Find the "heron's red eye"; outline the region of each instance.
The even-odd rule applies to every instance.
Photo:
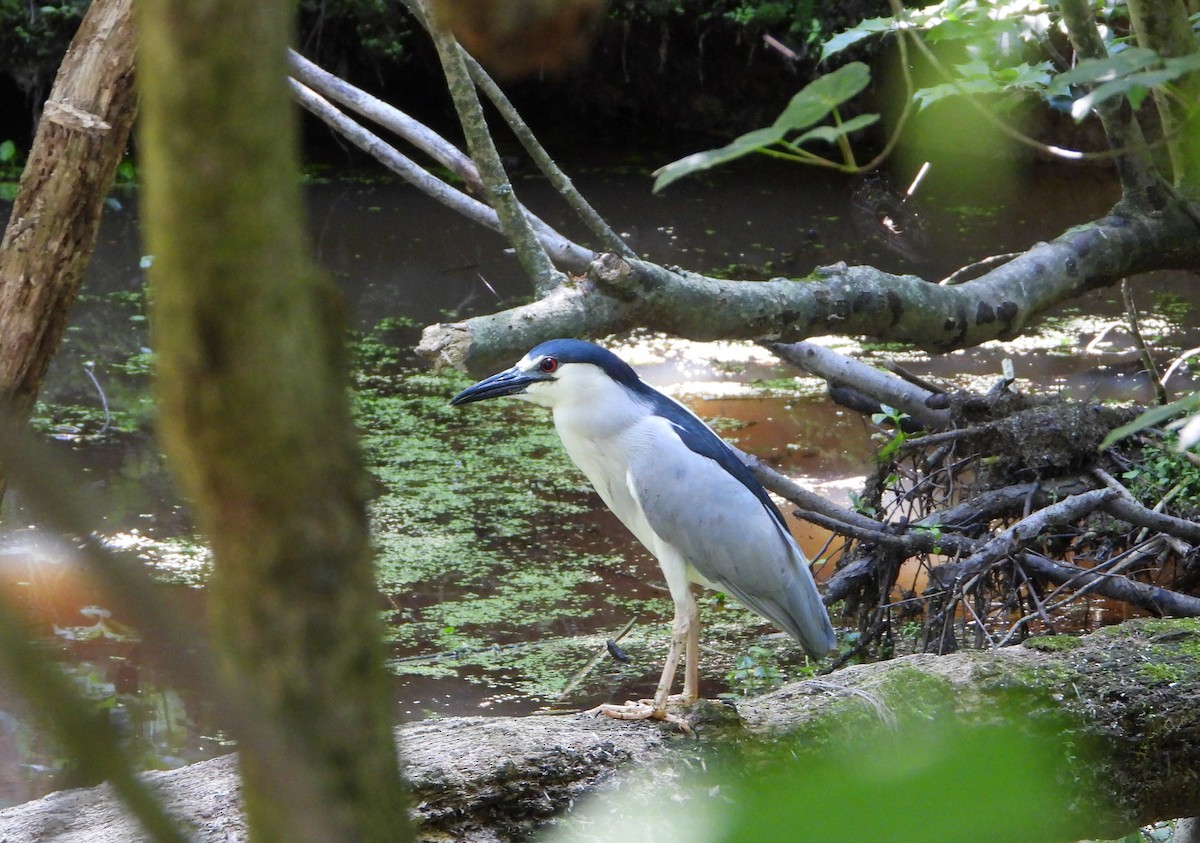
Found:
[[[555,358],[547,355],[540,360],[538,366],[541,372],[548,374],[550,374],[556,371],[559,365],[559,361]]]

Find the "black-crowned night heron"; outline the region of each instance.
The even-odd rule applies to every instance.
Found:
[[[686,645],[684,702],[698,698],[699,615],[690,580],[726,592],[794,637],[812,658],[824,657],[835,644],[835,634],[805,557],[790,534],[779,510],[735,452],[687,408],[643,382],[629,365],[610,352],[586,341],[559,338],[536,346],[514,366],[470,387],[451,399],[454,406],[501,396],[513,396],[552,409],[556,429],[570,457],[588,478],[604,502],[658,560],[674,603],[673,633],[667,659],[653,700],[597,709],[614,717],[674,719],[666,714],[667,699]]]

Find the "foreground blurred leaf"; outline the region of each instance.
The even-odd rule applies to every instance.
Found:
[[[633,783],[587,805],[552,838],[556,842],[674,839],[698,843],[723,843],[735,841],[871,841],[939,843],[979,840],[996,843],[1078,839],[1073,833],[1081,811],[1096,812],[1081,781],[1089,766],[1072,740],[1069,724],[1044,722],[1016,711],[1000,712],[988,723],[968,722],[949,709],[903,715],[900,726],[833,727],[838,734],[808,732],[803,738],[747,739],[706,759],[703,766],[714,773],[698,773],[691,779],[664,785],[659,775],[649,785]]]

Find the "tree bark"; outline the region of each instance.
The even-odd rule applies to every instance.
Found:
[[[1163,87],[1156,87],[1154,91],[1169,155],[1174,186],[1192,201],[1200,201],[1200,116],[1196,113],[1200,107],[1200,71],[1192,70],[1173,82],[1170,96]],[[1165,58],[1185,57],[1196,53],[1200,48],[1190,23],[1188,4],[1176,0],[1129,0],[1128,10],[1139,45],[1152,49]]]
[[[426,328],[417,351],[429,360],[481,372],[518,358],[539,341],[555,336],[601,336],[642,326],[693,339],[769,339],[789,343],[820,335],[867,335],[879,340],[905,342],[937,354],[974,346],[992,339],[1012,340],[1049,307],[1093,289],[1111,285],[1128,276],[1169,268],[1192,268],[1200,264],[1200,245],[1195,218],[1181,204],[1171,203],[1153,214],[1114,215],[1070,230],[1049,243],[1042,243],[980,277],[959,285],[938,285],[913,276],[891,274],[872,267],[837,264],[819,269],[807,280],[778,279],[756,283],[715,279],[606,255],[598,256],[585,276],[530,304],[456,323],[440,323]]]
[[[394,841],[406,838],[406,808],[393,744],[366,516],[367,483],[350,414],[342,316],[333,286],[312,267],[305,248],[296,121],[286,89],[286,52],[295,4],[285,2],[146,0],[139,8],[144,206],[147,245],[156,258],[150,272],[160,434],[174,472],[214,550],[214,569],[209,583],[213,635],[229,684],[253,698],[263,728],[278,731],[283,756],[249,751],[257,736],[233,733],[246,750],[240,759],[251,840]]]
[[[1194,621],[1133,621],[1080,638],[1033,639],[1034,646],[940,656],[920,655],[850,667],[821,680],[798,682],[767,695],[739,703],[740,729],[722,724],[698,724],[700,740],[684,739],[663,726],[578,716],[535,716],[523,718],[452,718],[403,726],[396,733],[408,763],[405,774],[416,797],[420,840],[499,841],[521,839],[565,811],[584,793],[612,786],[652,764],[661,769],[702,766],[697,761],[723,740],[796,731],[828,737],[838,734],[839,724],[862,723],[863,714],[886,721],[912,707],[914,690],[947,696],[951,712],[971,722],[988,723],[1014,694],[1029,701],[1028,720],[1065,718],[1079,746],[1094,745],[1102,754],[1086,760],[1064,759],[1057,776],[1086,783],[1091,795],[1079,804],[1062,805],[1074,839],[1118,836],[1145,823],[1200,813],[1200,721],[1192,702],[1200,688],[1200,674],[1194,654],[1200,643],[1200,624]],[[33,843],[126,843],[142,839],[105,787],[65,792],[0,812],[0,838]],[[195,826],[197,842],[246,840],[233,758],[228,756],[178,770],[146,776],[177,814]],[[663,774],[663,798],[686,798],[687,784]]]
[[[535,234],[519,202],[488,127],[478,94],[464,58],[465,54],[452,33],[430,11],[427,0],[411,0],[409,6],[420,18],[428,31],[438,54],[471,156],[487,189],[487,200],[495,210],[505,236],[513,246],[518,259],[539,294],[545,294],[566,280],[565,275],[555,268]]]
[[[88,10],[62,62],[44,110],[0,247],[0,404],[7,403],[17,425],[29,418],[48,366],[65,330],[69,311],[79,291],[94,246],[104,200],[126,148],[135,113],[134,70],[134,35],[131,0],[95,0]],[[5,479],[0,475],[0,500],[4,495]]]

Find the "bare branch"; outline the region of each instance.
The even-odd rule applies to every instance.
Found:
[[[290,88],[297,102],[355,145],[372,156],[383,165],[432,198],[477,223],[498,233],[502,233],[499,220],[494,209],[434,176],[382,139],[352,120],[323,97],[296,80],[290,79]],[[547,251],[564,266],[582,268],[595,258],[595,253],[570,241],[526,210],[530,222]],[[472,165],[470,171],[477,182],[478,176]],[[429,146],[421,146],[427,151],[431,151]]]
[[[1145,527],[1172,536],[1176,536],[1194,544],[1200,544],[1200,524],[1155,511],[1142,505],[1127,495],[1121,495],[1105,501],[1103,508],[1113,516],[1136,526]]]
[[[579,217],[600,240],[606,249],[628,258],[636,258],[635,253],[595,210],[576,188],[570,179],[550,156],[534,135],[505,94],[477,61],[463,49],[462,55],[473,80],[493,104],[536,164],[552,185],[563,197]]]
[[[744,463],[749,467],[759,481],[767,489],[800,507],[802,511],[798,516],[805,518],[814,513],[834,522],[864,530],[884,530],[884,525],[872,518],[836,505],[823,496],[806,489],[770,467],[757,458],[739,451],[739,455]]]
[[[829,382],[847,385],[883,403],[901,410],[928,430],[943,430],[953,425],[949,411],[932,409],[925,402],[934,394],[914,384],[819,345],[807,342],[789,344],[770,343],[766,346],[783,359],[802,369]]]
[[[544,295],[564,283],[567,278],[554,267],[519,206],[512,184],[504,168],[489,131],[480,101],[463,58],[463,50],[448,29],[432,20],[425,5],[428,0],[410,0],[409,4],[430,34],[438,54],[472,159],[475,163],[486,188],[488,201],[496,211],[503,231],[539,295]]]
[[[980,573],[996,561],[1037,540],[1049,526],[1073,523],[1119,495],[1114,490],[1105,488],[1082,493],[1043,508],[1022,519],[991,539],[985,542],[974,552],[960,563],[940,567],[941,574],[938,578],[940,582],[947,583],[951,577],[956,581],[961,582]]]
[[[789,342],[830,334],[868,335],[881,340],[905,342],[936,353],[1014,337],[1053,305],[1131,275],[1167,268],[1189,268],[1200,263],[1200,241],[1193,218],[1174,202],[1153,215],[1111,216],[1068,231],[967,283],[945,287],[908,275],[895,275],[870,267],[837,264],[817,270],[808,281],[781,279],[752,283],[716,279],[631,260],[627,273],[590,273],[587,281],[556,290],[553,295],[527,305],[457,323],[428,326],[417,352],[430,356],[446,345],[447,334],[455,336],[456,354],[449,362],[476,371],[519,356],[538,341],[556,336],[601,336],[640,326],[699,340],[735,338]]]
[[[1147,203],[1157,184],[1157,176],[1150,153],[1137,120],[1128,104],[1118,98],[1111,98],[1098,103],[1095,110],[1100,119],[1110,146],[1117,153],[1116,162],[1125,200],[1137,204]],[[1105,59],[1108,55],[1097,27],[1091,5],[1085,0],[1062,0],[1059,4],[1072,46],[1081,58]]]
[[[1132,580],[1126,577],[1097,573],[1065,563],[1052,561],[1037,553],[1025,552],[1020,556],[1022,567],[1053,582],[1061,584],[1068,583],[1077,588],[1088,587],[1097,594],[1127,603],[1158,615],[1167,615],[1179,617],[1200,617],[1200,598],[1194,597]]]
[[[289,72],[298,82],[335,102],[380,125],[429,155],[464,181],[472,192],[482,195],[484,188],[477,169],[469,157],[427,126],[394,107],[329,73],[293,50],[288,51]],[[347,118],[336,123],[326,120],[335,130],[353,140],[351,134],[359,128]],[[308,108],[308,104],[301,99],[301,104]]]

